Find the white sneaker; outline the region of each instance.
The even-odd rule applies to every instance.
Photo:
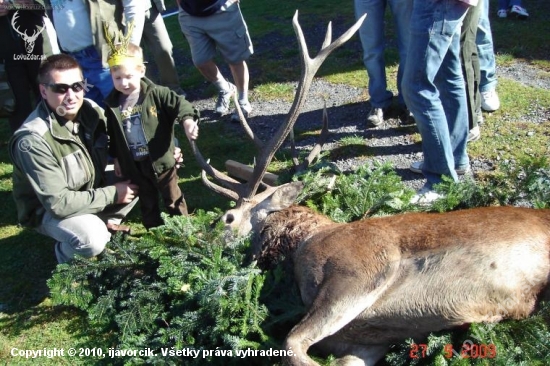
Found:
[[[242,104],[239,100],[239,105],[246,120],[249,116],[252,109],[252,108],[249,102],[247,101],[243,103]],[[235,122],[236,123],[240,122],[240,119],[237,111],[236,108],[231,117],[231,122]]]
[[[423,161],[416,161],[418,162],[413,162],[410,166],[410,170],[416,173],[422,174]],[[460,169],[455,169],[456,173],[459,175],[463,175],[471,171],[469,166],[466,168]]]
[[[507,16],[507,10],[505,9],[499,9],[497,13],[497,16],[500,18],[506,18]]]
[[[480,134],[481,135],[479,126],[474,126],[469,132],[467,141],[470,142],[476,141],[480,138]]]
[[[417,204],[423,206],[425,205],[429,205],[435,201],[443,197],[443,196],[432,189],[427,187],[426,185],[419,190],[417,192],[411,199],[410,203],[415,204]]]
[[[494,89],[489,91],[483,92],[481,94],[481,107],[484,111],[491,112],[498,110],[500,107],[500,101],[497,93]]]
[[[526,9],[520,6],[516,5],[515,5],[511,7],[510,11],[510,15],[513,16],[517,17],[519,19],[525,19],[529,17],[529,15]]]
[[[231,100],[231,99],[233,95],[236,91],[236,87],[232,83],[228,83],[230,89],[226,90],[220,90],[218,95],[218,99],[216,103],[215,109],[216,113],[221,114],[219,115],[224,115],[228,113]]]
[[[377,126],[381,125],[384,121],[384,113],[382,108],[376,108],[372,107],[370,111],[368,116],[367,117],[367,121],[371,123],[375,126]]]

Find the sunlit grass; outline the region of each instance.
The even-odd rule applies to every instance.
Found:
[[[12,166],[7,155],[7,141],[10,134],[6,120],[2,120],[0,131],[0,247],[0,262],[0,359],[3,364],[87,364],[91,361],[74,358],[40,359],[40,362],[13,359],[9,353],[12,347],[24,349],[40,349],[47,346],[68,348],[77,345],[94,346],[96,341],[86,334],[86,326],[79,314],[71,310],[52,308],[49,304],[46,282],[56,265],[53,249],[53,240],[18,226],[11,182]],[[289,40],[283,46],[270,48],[267,52],[254,54],[249,61],[249,67],[255,76],[251,81],[253,100],[292,100],[295,90],[295,82],[300,74],[299,54],[291,22],[292,15],[299,8],[302,27],[324,31],[329,20],[349,25],[354,21],[353,2],[334,3],[323,0],[265,2],[256,0],[241,1],[243,13],[248,24],[253,43],[260,45],[263,36],[276,34]],[[494,161],[519,160],[526,156],[537,157],[550,155],[550,121],[544,119],[550,107],[550,91],[526,86],[502,77],[499,80],[498,90],[502,105],[501,110],[490,114],[484,113],[485,123],[481,126],[482,138],[467,147],[471,158],[488,159]],[[496,19],[494,10],[491,14],[498,66],[509,66],[521,59],[540,69],[538,77],[550,78],[549,42],[550,24],[546,16],[550,10],[550,3],[539,0],[534,0],[527,5],[533,16],[526,22]],[[229,158],[252,165],[254,150],[243,135],[220,123],[201,125],[200,146],[204,156],[212,160],[211,164],[224,172],[224,161]],[[330,83],[344,84],[364,90],[359,101],[366,101],[369,97],[366,88],[368,80],[360,52],[345,47],[332,54],[317,75]],[[201,181],[198,167],[187,144],[182,144],[185,160],[179,180],[189,206],[222,211],[230,207],[233,203],[207,189]],[[206,84],[204,78],[191,63],[189,45],[182,35],[176,16],[165,19],[173,44],[183,89],[195,89],[201,85],[207,97],[216,95],[215,88]],[[332,160],[351,156],[368,158],[376,155],[376,150],[367,147],[361,136],[348,136],[337,141],[337,148],[325,154],[325,158]],[[386,49],[388,88],[397,94],[396,79],[398,57],[394,46]],[[292,165],[288,151],[279,151],[268,169],[277,174],[286,174]],[[144,233],[138,209],[133,211],[128,220],[137,235]],[[318,130],[296,132],[297,141],[319,134]],[[419,143],[420,135],[411,130],[411,141]],[[392,32],[393,22],[389,16],[387,24]],[[311,55],[315,55],[318,49],[310,45]],[[350,42],[359,42],[356,35]],[[220,67],[227,67],[220,58]],[[180,142],[184,139],[179,131]],[[306,39],[312,35],[306,32]]]

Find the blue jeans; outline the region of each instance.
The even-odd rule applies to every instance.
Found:
[[[48,212],[45,213],[40,225],[35,228],[38,233],[51,237],[56,240],[55,252],[59,264],[69,262],[77,255],[87,258],[96,256],[103,251],[111,236],[106,226],[107,221],[119,224],[124,217],[128,214],[139,199],[135,199],[127,204],[119,204],[107,206],[104,211],[97,214],[85,214],[62,219],[54,217]]]
[[[78,62],[81,66],[88,90],[85,90],[85,97],[92,100],[104,108],[105,106],[104,100],[112,90],[114,87],[109,68],[103,67],[102,59],[94,46],[90,46],[80,51],[70,53]]]
[[[511,7],[515,5],[521,6],[521,0],[499,0],[498,3],[498,8],[499,10],[504,9],[506,10]]]
[[[492,34],[489,18],[489,0],[485,0],[482,5],[476,37],[476,41],[480,66],[480,82],[479,86],[480,92],[495,91],[497,86],[496,67]]]
[[[373,108],[385,108],[390,106],[393,95],[387,88],[384,54],[385,46],[385,37],[384,30],[385,24],[384,15],[388,2],[391,9],[397,32],[397,41],[400,60],[397,77],[398,97],[398,101],[400,105],[404,105],[401,87],[404,67],[407,57],[407,46],[409,39],[409,25],[412,8],[412,0],[354,0],[356,19],[367,13],[367,17],[360,28],[359,33],[363,50],[363,60],[369,78],[368,87],[370,98],[370,103]]]
[[[462,22],[469,8],[466,4],[453,0],[414,0],[410,26],[410,37],[408,54],[415,56],[408,58],[404,73],[402,87],[406,104],[415,117],[416,123],[422,138],[422,147],[424,155],[423,173],[427,180],[428,187],[441,182],[443,174],[459,181],[455,168],[464,169],[470,164],[466,151],[468,132],[468,116],[465,85],[460,62],[460,34]]]

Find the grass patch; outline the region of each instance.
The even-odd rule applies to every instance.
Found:
[[[0,214],[0,275],[2,282],[0,289],[0,361],[7,364],[25,364],[34,362],[11,358],[11,347],[23,349],[40,349],[51,346],[67,348],[76,346],[91,347],[103,345],[103,340],[86,333],[87,325],[80,312],[60,307],[52,307],[46,282],[56,267],[53,251],[53,240],[17,226],[16,210],[11,193],[12,189],[11,177],[12,167],[7,155],[7,141],[10,135],[7,120],[0,124]],[[297,47],[290,19],[296,9],[300,9],[300,18],[312,55],[316,54],[329,20],[333,20],[333,35],[340,36],[339,30],[351,25],[354,19],[352,2],[338,3],[338,15],[334,16],[335,3],[324,0],[308,0],[267,2],[256,0],[241,3],[256,51],[249,61],[249,67],[254,76],[251,80],[252,98],[259,100],[291,100],[300,71]],[[550,136],[550,123],[547,118],[550,105],[550,91],[526,86],[501,77],[497,88],[503,105],[500,111],[484,115],[485,121],[482,127],[482,139],[469,145],[470,158],[512,163],[549,156]],[[546,15],[550,10],[550,2],[535,0],[529,3],[531,18],[524,22],[496,18],[496,1],[491,2],[491,16],[498,65],[511,65],[519,60],[526,61],[538,68],[540,77],[548,78],[550,71],[550,45],[548,41],[550,26]],[[228,157],[252,165],[254,151],[244,137],[225,124],[214,123],[201,125],[200,147],[204,156],[211,159],[214,166],[221,167]],[[319,72],[319,76],[332,83],[341,83],[366,90],[360,100],[368,100],[366,89],[368,79],[363,66],[359,40],[356,35],[347,45],[330,56]],[[186,165],[180,172],[180,183],[189,207],[222,212],[232,204],[204,187],[198,173],[199,169],[187,144],[182,144]],[[176,16],[165,20],[174,45],[175,56],[184,89],[200,90],[203,96],[215,96],[216,90],[205,83],[203,77],[192,64],[188,45],[181,33]],[[368,158],[376,156],[376,150],[367,148],[359,136],[349,136],[338,141],[338,147],[324,156],[330,160],[361,156]],[[509,177],[522,173],[515,170],[513,175],[499,169],[495,172],[476,177],[479,183],[496,187],[492,192],[503,202],[515,191]],[[395,46],[389,41],[386,53],[389,88],[396,93],[395,79],[398,59]],[[284,175],[291,165],[289,152],[281,151],[276,154],[269,171]],[[40,364],[90,364],[95,360],[74,358],[40,358]],[[129,218],[129,223],[140,236],[145,233],[136,208]],[[296,131],[296,139],[310,138],[319,131]],[[393,21],[387,13],[387,25],[392,35]],[[421,138],[411,130],[412,140],[418,142]],[[183,133],[178,131],[179,141],[184,141]],[[220,67],[226,67],[220,59]]]

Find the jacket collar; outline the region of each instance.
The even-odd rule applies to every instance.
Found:
[[[110,93],[105,100],[106,105],[113,109],[118,109],[119,105],[119,98],[121,93],[117,89],[113,89]],[[140,94],[146,95],[153,90],[156,86],[151,80],[146,77],[143,77],[140,82]]]
[[[52,136],[59,139],[72,140],[74,137],[72,133],[65,127],[65,122],[61,120],[49,107],[46,102],[43,100],[39,103],[38,110],[38,115],[45,121]],[[85,99],[75,119],[80,123],[80,128],[84,129],[86,133],[90,134],[90,132],[95,130],[99,121],[99,117],[87,100]]]

